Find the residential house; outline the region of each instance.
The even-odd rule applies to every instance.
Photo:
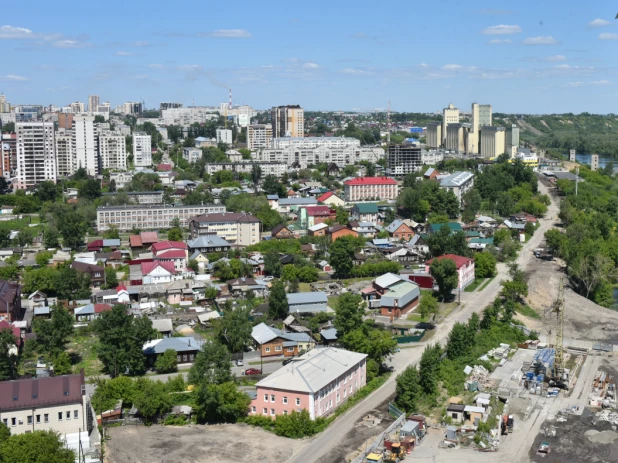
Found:
[[[368,222],[358,221],[354,220],[354,221],[349,222],[349,226],[361,236],[369,239],[373,238],[376,234],[376,229],[373,222]]]
[[[167,286],[165,292],[165,296],[169,304],[179,304],[186,301],[193,301],[194,297],[193,290],[191,286],[191,280],[179,280],[171,283]]]
[[[288,357],[298,356],[301,351],[309,351],[315,347],[315,340],[307,333],[287,333],[272,327],[270,327],[263,323],[258,324],[252,328],[252,336],[257,347],[260,349],[262,357],[276,356],[281,355]]]
[[[427,169],[423,175],[424,180],[435,180],[441,175],[439,171],[436,169],[431,167]]]
[[[397,319],[408,313],[419,304],[420,293],[420,289],[418,285],[412,282],[405,277],[391,273],[387,273],[375,279],[370,286],[362,290],[361,294],[364,299],[368,301],[369,309],[379,309],[381,315],[390,317],[391,319]]]
[[[445,177],[440,177],[440,188],[442,188],[453,192],[462,206],[463,204],[463,198],[465,194],[473,188],[474,182],[474,173],[463,171],[455,172]]]
[[[256,297],[265,297],[269,294],[268,286],[263,281],[259,282],[252,278],[246,278],[244,277],[227,281],[226,283],[231,294],[235,297],[246,297],[249,291],[252,291]]]
[[[322,329],[319,333],[320,337],[323,345],[327,346],[333,344],[337,343],[338,339],[337,332],[336,328],[328,328]]]
[[[154,243],[151,248],[154,260],[161,262],[169,262],[173,263],[176,272],[184,272],[187,270],[188,260],[188,246],[184,242],[170,241],[164,241],[162,242]]]
[[[446,254],[427,261],[425,269],[426,273],[430,273],[430,267],[434,260],[450,259],[454,261],[458,272],[458,289],[463,289],[475,280],[475,264],[473,259],[453,254]]]
[[[396,199],[398,195],[398,185],[395,179],[387,177],[359,177],[354,179],[344,182],[345,200],[348,202],[374,200],[387,201]]]
[[[514,222],[530,222],[534,224],[538,222],[537,218],[533,215],[529,214],[525,212],[520,212],[510,216],[510,220]]]
[[[4,280],[0,280],[0,317],[3,317],[10,322],[21,320],[23,313],[22,314],[21,295],[21,284],[10,282]]]
[[[356,266],[364,264],[367,260],[367,255],[362,252],[362,249],[361,252],[354,252],[353,264]]]
[[[95,303],[93,304],[88,304],[84,306],[76,308],[73,312],[77,322],[92,321],[99,317],[101,313],[112,310],[112,306],[110,304],[100,303]]]
[[[141,262],[141,268],[142,284],[147,284],[168,283],[172,281],[176,272],[176,270],[173,262],[168,262],[156,261],[154,262]]]
[[[343,225],[336,224],[328,229],[328,234],[333,242],[338,239],[344,236],[350,236],[357,237],[358,233],[350,228]]]
[[[327,273],[332,272],[332,268],[330,264],[326,260],[322,260],[316,264],[318,268],[322,271]]]
[[[385,255],[388,260],[399,263],[405,266],[408,266],[414,263],[421,261],[421,256],[418,252],[406,247],[401,247]]]
[[[243,246],[248,246],[259,243],[261,239],[261,220],[251,213],[239,212],[223,212],[219,213],[203,214],[188,221],[192,239],[204,235],[216,235],[223,238],[227,241],[232,244]]]
[[[304,326],[292,315],[288,315],[283,322],[285,329],[290,332],[303,333],[310,333],[310,329]]]
[[[323,205],[321,206],[311,206],[299,208],[298,213],[298,218],[301,228],[306,228],[311,227],[317,224],[324,223],[328,220],[335,220],[336,215],[336,211],[328,206]]]
[[[206,267],[209,262],[209,260],[206,254],[200,251],[196,250],[189,257],[189,262],[193,261],[193,260],[197,262],[198,264],[198,273],[203,274]]]
[[[98,239],[100,240],[95,240],[87,244],[87,250],[90,252],[94,251],[98,252],[102,252],[104,248],[108,248],[112,250],[115,250],[119,248],[121,244],[120,239]]]
[[[370,222],[374,223],[378,222],[379,218],[379,214],[378,205],[375,203],[360,203],[353,206],[351,212],[351,219],[361,222]]]
[[[194,253],[194,252],[198,251],[202,253],[206,253],[227,252],[231,247],[230,243],[218,236],[214,235],[203,235],[187,242],[189,251]]]
[[[256,384],[257,396],[251,403],[249,414],[267,416],[274,418],[278,415],[287,415],[294,411],[307,410],[311,419],[330,415],[366,384],[366,355],[332,347],[315,348],[303,355],[299,359],[284,366]]]
[[[89,397],[86,391],[85,377],[82,369],[80,374],[67,375],[51,377],[42,377],[0,382],[0,419],[9,429],[12,435],[31,433],[35,431],[53,431],[59,433],[63,441],[77,438],[80,432],[89,433],[93,428],[93,420],[91,419]]]
[[[328,309],[327,303],[328,303],[326,292],[317,291],[319,292],[313,292],[291,293],[287,294],[288,312],[292,314],[304,314],[322,312],[326,312]]]
[[[307,231],[308,231],[309,236],[325,236],[329,227],[328,226],[327,224],[322,222],[312,226],[308,227]]]
[[[82,273],[88,274],[90,277],[90,284],[94,287],[98,287],[105,284],[105,271],[104,267],[94,264],[86,263],[77,261],[73,261],[70,268],[74,268],[77,272]]]
[[[501,229],[505,229],[516,230],[522,233],[524,232],[526,223],[524,222],[514,222],[510,220],[504,220],[502,224],[501,224],[496,228]]]
[[[131,249],[136,250],[143,250],[141,249],[149,250],[153,244],[159,242],[157,232],[142,232],[137,235],[130,235],[129,239]]]
[[[449,229],[451,234],[456,232],[463,231],[462,225],[456,222],[447,222],[449,223],[444,223],[430,224],[427,231],[430,235],[431,234],[438,232],[441,228],[446,227]]]
[[[273,229],[271,233],[271,237],[274,239],[279,239],[294,238],[295,236],[292,230],[287,226],[283,224],[280,224],[273,228]]]
[[[166,338],[152,340],[144,344],[143,348],[143,352],[146,358],[147,365],[154,366],[158,357],[163,354],[166,350],[170,349],[175,351],[177,355],[177,360],[178,364],[189,363],[193,363],[204,342],[204,341],[196,339],[192,337],[164,337]]]
[[[375,238],[372,240],[372,244],[377,248],[389,248],[391,245],[389,239],[383,238]]]
[[[13,334],[15,341],[15,345],[10,347],[8,351],[9,355],[13,355],[17,356],[22,345],[22,336],[21,329],[13,324],[9,324],[6,320],[0,320],[0,332],[6,330],[10,330]]]
[[[270,207],[274,210],[278,210],[278,203],[279,199],[278,195],[267,195],[267,200]]]
[[[168,318],[164,319],[152,319],[152,327],[164,337],[171,337],[174,333],[172,320]]]
[[[384,228],[389,234],[393,238],[402,241],[408,241],[414,236],[415,232],[406,224],[400,220],[396,220]]]
[[[333,192],[330,191],[323,194],[317,198],[318,202],[322,203],[331,207],[340,207],[345,205],[345,201]]]
[[[47,295],[41,291],[37,290],[28,296],[28,303],[30,308],[35,308],[41,306],[46,306],[51,305]]]
[[[288,214],[292,213],[297,212],[300,207],[313,206],[318,205],[316,197],[289,197],[279,199],[278,206],[278,212],[281,214]]]
[[[464,423],[464,417],[465,405],[461,404],[454,404],[452,403],[447,406],[447,416],[451,418],[452,422],[460,424]]]

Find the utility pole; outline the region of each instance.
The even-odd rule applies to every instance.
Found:
[[[390,105],[390,101],[388,102],[387,113],[387,144],[390,145],[391,141],[391,127],[390,116],[391,110]]]

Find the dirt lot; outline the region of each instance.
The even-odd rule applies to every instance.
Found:
[[[106,434],[112,438],[105,443],[105,463],[178,463],[218,462],[225,463],[250,462],[283,462],[288,460],[292,454],[303,446],[303,442],[276,436],[259,428],[240,424],[241,425],[191,426],[175,427],[161,426],[143,427],[126,427],[110,428]]]

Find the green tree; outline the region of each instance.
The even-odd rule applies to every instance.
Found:
[[[349,221],[349,214],[347,210],[340,206],[339,205],[336,209],[336,222],[339,224],[343,225],[347,225]]]
[[[194,259],[190,259],[188,263],[188,267],[192,270],[197,274],[199,270],[199,265],[198,261]]]
[[[88,179],[79,186],[78,191],[78,197],[87,199],[93,201],[101,196],[101,186],[99,181],[94,179]]]
[[[0,228],[0,247],[9,247],[11,243],[10,236],[11,231],[7,228]]]
[[[45,248],[49,249],[56,248],[60,246],[59,240],[59,236],[58,230],[54,227],[49,226],[45,228],[44,235],[44,239],[43,241]]]
[[[35,260],[37,264],[38,265],[42,267],[47,266],[49,261],[53,256],[53,253],[50,251],[42,251],[36,254]]]
[[[238,308],[235,310],[225,311],[222,317],[215,321],[215,334],[218,340],[223,344],[227,345],[231,352],[242,352],[251,339],[252,328],[252,324],[249,319],[250,315],[250,308],[242,309]]]
[[[57,376],[71,374],[72,372],[72,365],[70,356],[65,352],[61,352],[55,356],[52,362],[54,370],[54,375]]]
[[[419,363],[419,383],[425,394],[432,395],[437,394],[439,372],[442,353],[442,347],[438,344],[426,346]]]
[[[0,381],[12,380],[16,378],[17,370],[17,356],[13,353],[16,348],[17,341],[11,329],[8,328],[0,330]]]
[[[59,299],[73,300],[80,299],[87,299],[91,297],[90,282],[90,278],[89,274],[77,272],[74,268],[64,266],[57,269],[55,276],[54,286],[54,290]]]
[[[286,191],[284,185],[281,184],[278,179],[275,175],[268,175],[263,179],[262,186],[262,190],[268,195],[277,195],[280,197],[286,197]]]
[[[174,227],[169,230],[167,234],[167,237],[169,241],[183,241],[184,238],[182,229],[177,227]]]
[[[126,308],[121,305],[114,305],[111,311],[103,312],[99,318],[94,321],[94,329],[99,337],[99,347],[97,351],[98,357],[103,364],[105,370],[110,376],[115,377],[121,374],[142,374],[146,369],[143,351],[143,344],[157,337],[157,333],[152,327],[152,322],[146,317],[134,318],[126,312]]]
[[[247,415],[251,401],[250,397],[242,391],[231,381],[219,384],[209,382],[205,381],[198,386],[195,399],[196,409],[196,415],[198,423],[234,423],[243,418]]]
[[[419,373],[417,367],[410,365],[396,378],[396,395],[395,402],[398,407],[408,413],[412,413],[417,411],[418,403],[422,393],[419,381]]]
[[[57,185],[53,182],[49,181],[45,181],[38,184],[35,195],[38,197],[41,202],[50,201],[52,202],[55,201],[58,194],[58,189]]]
[[[157,372],[161,374],[168,373],[172,373],[178,371],[177,364],[177,352],[173,349],[166,349],[163,354],[159,355],[155,363],[155,368]]]
[[[418,308],[419,313],[423,319],[427,319],[430,315],[434,315],[438,313],[439,307],[438,300],[430,294],[421,295],[421,299]]]
[[[364,304],[360,295],[354,294],[348,292],[341,295],[339,299],[333,324],[337,330],[337,334],[339,338],[356,329],[362,324],[364,312]]]
[[[545,232],[544,236],[545,236],[546,243],[550,250],[557,255],[561,255],[563,247],[567,244],[567,236],[558,229],[553,228]]]
[[[50,320],[40,319],[35,319],[33,325],[33,330],[37,336],[36,343],[38,348],[43,352],[45,352],[54,357],[64,352],[65,348],[74,332],[73,326],[74,322],[73,316],[62,306],[56,305],[51,308],[51,315]]]
[[[451,259],[446,258],[442,259],[434,259],[430,266],[430,272],[437,284],[439,289],[438,290],[439,295],[442,300],[450,300],[452,296],[452,292],[458,285],[458,274],[455,262]]]
[[[518,268],[517,264],[511,264],[509,267],[509,274],[512,279],[501,282],[502,287],[501,294],[504,298],[510,301],[515,302],[521,301],[521,300],[528,295],[528,287],[525,274],[523,271]]]
[[[280,280],[275,280],[272,284],[268,301],[269,305],[269,314],[274,319],[284,319],[288,314],[288,306],[284,283]]]
[[[105,267],[104,274],[105,272],[105,280],[104,289],[107,289],[114,288],[118,285],[117,272],[113,267]]]
[[[73,249],[77,249],[84,239],[85,233],[88,227],[88,225],[83,216],[74,209],[73,209],[62,214],[57,222],[58,230],[63,239],[64,246]]]
[[[110,224],[107,230],[103,232],[103,238],[106,239],[120,239],[119,232],[117,226],[114,224]]]
[[[356,245],[353,237],[345,236],[333,242],[329,249],[330,257],[330,263],[339,278],[345,278],[349,276],[352,270],[353,264],[354,253]]]
[[[0,441],[0,461],[4,463],[14,462],[25,463],[73,463],[75,460],[75,452],[67,447],[59,434],[53,431],[35,431],[31,433],[13,435],[8,439]]]
[[[0,443],[4,442],[9,439],[10,435],[10,430],[7,425],[3,424],[5,423],[0,422]],[[0,461],[2,461],[1,458]]]
[[[381,365],[386,357],[393,354],[397,345],[397,341],[393,339],[389,332],[381,329],[373,328],[363,323],[359,328],[347,333],[341,340],[342,345],[347,349],[353,351],[367,354],[369,359],[373,360],[377,365]]]
[[[20,231],[14,241],[16,245],[23,248],[32,244],[34,239],[34,235],[33,231],[29,228],[25,228]]]
[[[472,346],[470,343],[469,329],[467,325],[458,322],[453,327],[449,334],[446,349],[447,358],[453,360],[468,354]]]
[[[231,357],[226,347],[221,343],[214,341],[204,343],[197,355],[195,361],[188,374],[188,383],[195,385],[200,385],[204,383],[217,384],[228,382],[233,380],[231,369]]]
[[[251,171],[251,181],[253,182],[254,186],[254,190],[257,195],[260,180],[262,176],[262,171],[261,167],[257,164],[253,164]],[[249,154],[249,160],[250,158],[250,152]],[[244,159],[244,154],[243,157]]]
[[[277,278],[281,276],[283,266],[282,265],[279,256],[276,252],[269,252],[265,254],[264,261],[264,269],[267,274]]]
[[[166,389],[164,384],[160,381],[154,381],[144,378],[138,378],[136,387],[138,391],[133,401],[133,405],[138,409],[141,416],[147,424],[152,423],[155,418],[161,416],[169,411],[172,406],[172,399]]]
[[[493,277],[496,273],[496,265],[497,261],[495,256],[488,251],[482,251],[484,252],[474,254],[475,268],[475,278],[488,278]]]

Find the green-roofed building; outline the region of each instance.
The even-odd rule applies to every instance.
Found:
[[[352,219],[359,221],[366,222],[377,222],[379,212],[377,203],[359,203],[354,205],[351,211],[351,215]]]
[[[428,229],[429,233],[432,234],[437,232],[443,227],[447,227],[449,228],[451,233],[460,232],[458,231],[463,231],[461,224],[456,222],[447,222],[449,223],[445,223],[431,224]]]

